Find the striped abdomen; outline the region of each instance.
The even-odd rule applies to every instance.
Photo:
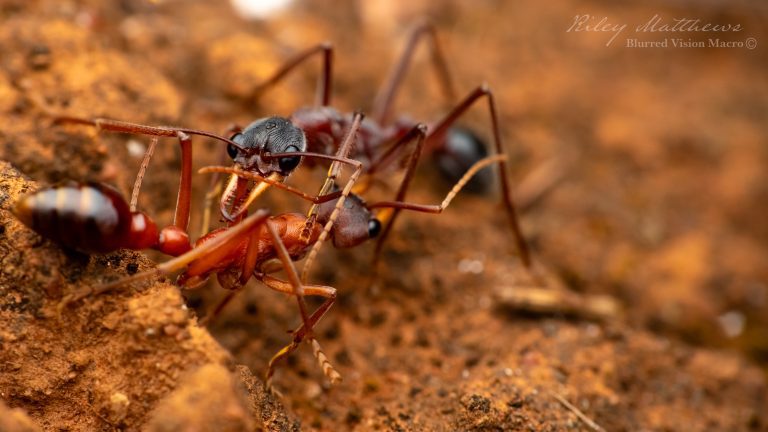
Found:
[[[13,211],[18,219],[38,233],[67,247],[85,252],[109,252],[121,248],[135,248],[137,242],[142,243],[140,248],[151,247],[156,240],[156,230],[151,222],[155,238],[138,238],[132,226],[139,222],[147,223],[148,218],[140,213],[132,213],[128,205],[118,191],[109,186],[95,183],[81,184],[74,183],[66,185],[42,189],[19,199]],[[136,217],[141,217],[142,221],[135,221]]]

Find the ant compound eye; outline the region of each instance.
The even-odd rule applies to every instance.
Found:
[[[374,238],[377,237],[381,230],[382,226],[381,227],[381,223],[377,218],[373,218],[369,220],[368,225],[368,233],[370,238]]]
[[[288,157],[283,157],[279,158],[278,163],[280,168],[283,173],[288,173],[294,170],[299,164],[301,160],[301,156],[290,156]],[[289,146],[286,150],[286,152],[295,152],[300,150],[295,146]]]
[[[301,160],[301,156],[295,156],[291,157],[283,157],[278,160],[279,167],[284,173],[289,172],[295,169],[299,164]]]
[[[230,158],[235,159],[235,158],[238,154],[238,148],[231,144],[228,144],[227,147],[227,154],[228,154]]]

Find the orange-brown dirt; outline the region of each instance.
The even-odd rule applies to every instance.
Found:
[[[768,233],[765,222],[768,198],[768,101],[766,8],[753,2],[678,2],[616,7],[607,2],[407,2],[303,2],[264,21],[246,22],[222,2],[5,0],[0,6],[0,161],[0,219],[0,431],[65,430],[611,430],[768,430],[768,400],[765,374],[768,357]],[[181,291],[168,280],[159,280],[59,307],[63,295],[151,268],[153,261],[137,251],[90,256],[61,249],[20,224],[9,211],[20,195],[65,179],[106,181],[128,193],[140,160],[131,149],[146,144],[148,139],[51,124],[50,113],[184,126],[219,132],[263,115],[286,115],[312,101],[317,70],[315,62],[254,101],[247,96],[291,53],[327,39],[337,46],[334,103],[342,110],[366,109],[404,42],[408,27],[426,15],[436,24],[461,93],[487,81],[495,91],[518,194],[524,200],[541,166],[554,166],[560,182],[524,209],[522,227],[532,244],[543,289],[524,275],[496,198],[464,194],[443,215],[403,215],[376,269],[371,267],[371,246],[340,252],[325,244],[311,279],[338,288],[339,301],[317,328],[317,336],[345,381],[330,387],[306,345],[290,356],[275,377],[278,399],[265,392],[261,379],[269,358],[287,342],[299,319],[294,302],[253,282],[207,329],[197,322],[226,294],[213,282],[196,291]],[[755,37],[757,49],[632,49],[624,47],[625,33],[607,48],[605,32],[566,32],[577,14],[590,14],[634,27],[657,15],[743,25],[739,38]],[[180,160],[175,142],[164,139],[149,168],[139,205],[161,223],[171,222]],[[424,52],[419,52],[401,93],[397,109],[431,121],[445,110]],[[418,202],[437,202],[448,187],[425,163],[408,198]],[[273,190],[263,204],[274,213],[306,210],[307,204]],[[222,149],[218,143],[195,139],[195,167],[218,162]],[[310,193],[320,187],[322,170],[301,170],[288,181]],[[200,209],[209,178],[196,174],[193,209]],[[485,133],[486,113],[478,106],[465,122]],[[201,215],[196,210],[192,223],[196,235]]]

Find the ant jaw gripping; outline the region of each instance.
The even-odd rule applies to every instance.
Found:
[[[233,222],[246,211],[251,204],[265,191],[269,188],[270,184],[266,182],[259,182],[252,179],[248,179],[241,177],[236,174],[231,174],[221,198],[220,205],[220,211],[223,218],[228,222]],[[286,176],[276,172],[274,172],[265,178],[271,181],[281,183],[285,180]],[[234,169],[243,169],[236,165]],[[247,192],[248,196],[243,198]]]
[[[301,161],[301,156],[289,154],[304,152],[308,146],[304,132],[289,120],[281,117],[270,117],[257,120],[231,137],[236,146],[229,144],[226,151],[234,163],[234,168],[247,172],[257,173],[274,181],[281,182],[297,168]],[[270,186],[262,182],[255,184],[232,173],[220,201],[220,212],[226,221],[233,222],[248,209],[251,203]],[[281,157],[270,157],[271,154],[281,154]]]

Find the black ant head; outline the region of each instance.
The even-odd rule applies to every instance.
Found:
[[[257,120],[249,125],[241,132],[237,133],[230,139],[239,146],[229,144],[227,148],[228,155],[232,158],[236,168],[261,175],[276,181],[283,181],[301,162],[301,156],[268,157],[273,154],[304,152],[307,144],[304,132],[293,124],[287,119],[279,117],[270,117]],[[220,203],[221,214],[225,219],[232,221],[246,209],[267,187],[267,183],[261,183],[257,186],[253,182],[232,174],[227,184]]]
[[[376,237],[380,232],[382,227],[381,223],[371,212],[366,206],[365,203],[358,195],[350,194],[345,200],[331,231],[331,234],[334,246],[338,248],[347,248],[357,246],[365,241]],[[336,205],[337,199],[320,205],[318,209],[318,222],[323,224],[327,222]]]
[[[246,171],[257,172],[262,175],[267,176],[273,173],[278,173],[283,176],[288,176],[301,162],[301,156],[294,156],[271,158],[265,156],[271,154],[298,152],[304,152],[306,148],[306,139],[303,131],[291,123],[288,119],[279,117],[270,117],[257,120],[250,124],[241,132],[234,135],[231,140],[238,144],[239,148],[232,145],[228,145],[227,152],[238,167]]]

